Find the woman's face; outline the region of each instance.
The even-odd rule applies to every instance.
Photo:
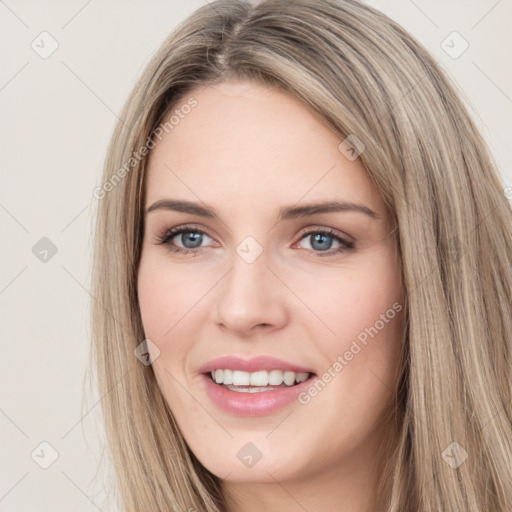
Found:
[[[389,407],[397,376],[403,329],[403,300],[398,259],[389,212],[361,163],[333,132],[292,96],[251,82],[226,82],[193,91],[177,108],[172,126],[151,151],[146,184],[145,229],[138,279],[140,310],[158,384],[191,450],[208,470],[227,481],[279,482],[304,479],[326,471],[349,472],[373,460],[387,427],[382,417]]]

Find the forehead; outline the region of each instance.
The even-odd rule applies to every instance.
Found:
[[[298,100],[287,93],[252,82],[224,82],[218,85],[197,88],[184,97],[168,116],[176,114],[172,130],[166,133],[151,152],[147,178],[147,204],[169,195],[195,200],[199,199],[214,205],[245,204],[246,208],[270,208],[274,204],[295,202],[305,199],[309,201],[341,199],[363,201],[382,211],[382,202],[377,191],[359,160],[349,161],[338,149],[341,139]],[[181,109],[192,98],[196,103],[193,109]]]

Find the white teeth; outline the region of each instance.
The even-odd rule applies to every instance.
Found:
[[[269,384],[277,386],[283,383],[284,377],[284,372],[283,372],[279,370],[271,370],[269,373]]]
[[[242,393],[254,393],[270,391],[274,390],[276,388],[270,387],[251,387],[243,388],[235,386],[229,385],[227,386],[226,386],[229,390]]]
[[[257,371],[259,372],[254,372],[250,373],[250,385],[253,386],[267,386],[269,383],[269,376],[267,371]]]
[[[295,372],[287,371],[285,372],[284,373],[284,381],[287,386],[290,386],[294,384],[296,375]]]
[[[307,380],[310,374],[308,373],[297,373],[296,380],[297,383],[299,383],[303,382]]]
[[[311,375],[308,373],[298,373],[291,371],[273,370],[267,371],[263,370],[254,372],[248,372],[236,370],[224,369],[219,369],[211,372],[212,379],[218,384],[222,384],[231,386],[255,386],[259,387],[272,386],[279,386],[284,382],[286,386],[293,386],[294,384],[304,382]],[[251,390],[250,392],[255,392]]]
[[[225,368],[223,378],[223,383],[227,385],[229,384],[233,384],[233,371]]]

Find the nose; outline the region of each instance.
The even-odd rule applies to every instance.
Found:
[[[288,320],[288,314],[286,289],[275,275],[275,271],[271,271],[267,266],[269,262],[264,251],[255,261],[249,263],[236,253],[233,257],[232,268],[217,287],[217,295],[214,310],[214,322],[222,329],[230,332],[240,338],[246,338],[260,332],[268,332],[282,328]]]

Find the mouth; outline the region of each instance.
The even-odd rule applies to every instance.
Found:
[[[273,369],[271,370],[262,370],[251,372],[227,369],[218,369],[203,374],[217,385],[231,391],[239,393],[257,393],[273,391],[285,388],[292,388],[310,379],[314,374],[310,372],[297,372],[286,370]]]
[[[316,376],[311,367],[306,367],[293,362],[267,355],[254,355],[249,359],[233,355],[226,355],[210,361],[197,370],[203,382],[205,394],[216,408],[233,415],[240,416],[255,416],[272,414],[287,406],[301,403],[298,399],[299,395],[312,385]]]
[[[296,372],[288,370],[261,370],[250,372],[227,369],[217,369],[201,374],[204,384],[204,390],[211,402],[217,409],[235,416],[263,416],[277,413],[282,409],[288,406],[300,406],[299,398],[313,383],[316,378],[316,374],[309,372]]]

